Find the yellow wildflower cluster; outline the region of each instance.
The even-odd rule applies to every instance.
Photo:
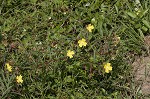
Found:
[[[23,83],[22,76],[20,75],[15,77],[17,78],[16,79],[17,83]],[[5,64],[7,70],[10,72],[12,72],[12,66],[8,63]]]
[[[105,64],[104,65],[104,69],[106,73],[108,73],[113,70],[112,69],[111,63],[107,63]],[[83,47],[84,45],[84,48],[87,44],[86,40],[83,38],[79,40],[78,43],[79,47]],[[76,53],[73,51],[69,50],[67,51],[67,55],[69,58],[73,58],[73,55]],[[90,24],[89,23],[86,27],[86,28],[89,32],[93,32],[92,31],[94,28],[94,26]],[[115,45],[117,45],[119,43],[120,39],[120,37],[116,37],[115,40]]]
[[[87,44],[86,40],[83,38],[82,39],[78,41],[79,47],[86,46]],[[76,53],[73,51],[69,50],[67,51],[67,55],[69,58],[73,58],[73,55]]]
[[[86,40],[83,38],[82,39],[78,41],[79,47],[83,47],[84,45],[84,48],[87,44]],[[71,58],[73,58],[73,55],[76,53],[74,51],[68,50],[67,52],[67,56]],[[94,28],[94,26],[90,24],[89,23],[86,27],[86,28],[89,32],[93,32],[92,31]]]

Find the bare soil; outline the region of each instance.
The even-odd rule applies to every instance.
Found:
[[[145,39],[145,45],[148,52],[148,56],[145,57],[143,56],[138,57],[134,63],[132,64],[133,68],[133,71],[135,80],[140,87],[141,85],[141,90],[144,95],[150,95],[150,52],[149,54],[150,50],[150,36],[146,36]]]

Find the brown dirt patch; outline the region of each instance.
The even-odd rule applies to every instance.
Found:
[[[149,55],[146,57],[142,56],[136,59],[136,61],[132,64],[133,68],[133,69],[135,80],[137,83],[137,84],[141,86],[141,90],[143,94],[148,95],[150,95],[150,52],[149,54],[150,50],[150,36],[146,36],[145,39],[145,45]]]

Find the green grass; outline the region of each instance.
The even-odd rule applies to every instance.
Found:
[[[1,68],[0,73],[0,98],[11,98],[28,99],[32,98],[43,99],[100,99],[118,99],[143,98],[144,96],[140,93],[133,80],[132,70],[130,62],[134,55],[138,55],[145,54],[144,49],[144,36],[149,35],[150,31],[150,11],[149,0],[141,0],[139,5],[134,0],[95,0],[91,1],[85,0],[16,0],[2,0],[0,3],[0,61]],[[111,73],[105,73],[103,64],[109,62],[113,66]],[[86,39],[87,45],[88,46],[80,48],[77,41],[83,38]],[[23,78],[23,83],[19,85],[16,81],[16,76],[21,74]],[[75,53],[72,58],[67,57],[67,50],[73,50]],[[86,28],[87,24],[92,24],[94,27],[91,34]],[[5,66],[5,63],[9,63],[12,67],[12,72],[8,72]],[[120,40],[116,39],[120,36]],[[114,44],[118,41],[117,45]],[[138,9],[138,12],[134,9]]]

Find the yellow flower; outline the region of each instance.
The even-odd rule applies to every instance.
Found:
[[[16,77],[17,84],[18,83],[23,83],[22,76],[20,75]]]
[[[78,41],[79,47],[86,46],[87,44],[86,40],[83,38],[82,39]]]
[[[71,58],[72,58],[75,53],[73,52],[75,51],[68,50],[67,52],[67,56]]]
[[[10,63],[6,63],[5,65],[7,70],[10,72],[12,72],[12,66],[10,65],[8,64]]]
[[[104,68],[106,73],[108,73],[113,70],[112,69],[111,63],[106,63],[105,65],[104,63]]]
[[[86,27],[86,28],[89,32],[93,32],[92,31],[94,28],[94,26],[90,24],[89,23]]]

